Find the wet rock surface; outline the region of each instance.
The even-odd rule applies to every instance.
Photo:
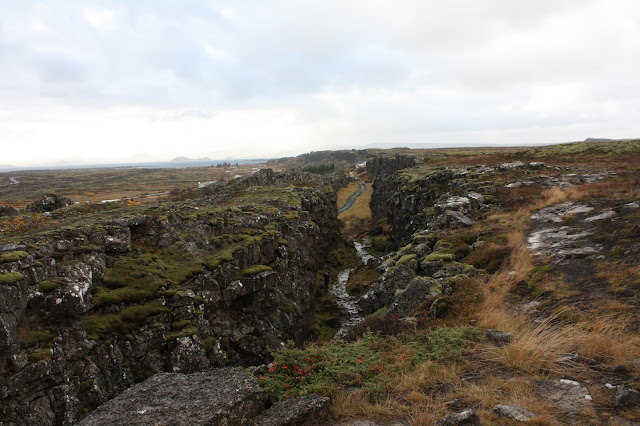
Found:
[[[227,368],[207,373],[182,374],[162,373],[130,388],[116,398],[105,403],[78,424],[82,426],[115,425],[197,425],[228,424],[247,424],[265,408],[266,397],[254,378],[241,371]]]

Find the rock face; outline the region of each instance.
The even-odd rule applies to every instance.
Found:
[[[24,209],[28,212],[50,212],[74,203],[69,198],[63,197],[57,194],[47,194],[39,199],[27,205]]]
[[[278,402],[271,407],[256,418],[250,422],[256,426],[280,426],[302,424],[312,416],[317,414],[328,407],[330,402],[329,398],[314,394],[310,394],[299,399],[293,398]]]
[[[266,396],[254,378],[238,370],[226,368],[207,373],[182,374],[160,373],[147,380],[128,389],[120,395],[104,404],[78,424],[82,426],[115,425],[183,425],[246,424],[264,409],[266,402]]]
[[[387,157],[379,156],[369,160],[366,162],[367,171],[371,173],[373,178],[373,192],[370,205],[374,217],[385,213],[387,202],[395,192],[394,180],[396,172],[406,168],[412,167],[416,164],[416,160],[415,156],[397,155],[394,157]]]
[[[330,248],[339,240],[335,192],[327,188],[340,183],[336,180],[292,172],[277,174],[269,170],[221,187],[208,187],[183,199],[135,207],[88,205],[72,211],[62,210],[52,213],[55,219],[72,225],[23,237],[21,241],[0,241],[0,299],[0,398],[4,407],[15,415],[17,424],[75,424],[88,412],[146,378],[160,372],[191,373],[229,365],[254,365],[269,362],[269,351],[290,339],[300,343],[309,337],[315,301],[315,275]]]

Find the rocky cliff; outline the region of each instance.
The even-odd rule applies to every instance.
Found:
[[[279,174],[267,170],[227,186],[180,194],[180,200],[140,206],[135,203],[79,204],[54,211],[43,228],[26,235],[2,238],[0,246],[0,422],[22,425],[75,424],[89,412],[137,382],[159,372],[192,373],[223,365],[254,364],[268,360],[270,350],[291,339],[299,343],[308,337],[315,297],[315,276],[329,248],[338,240],[334,185],[339,185],[341,177],[324,179],[294,172]]]

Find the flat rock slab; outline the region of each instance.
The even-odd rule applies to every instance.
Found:
[[[592,399],[587,388],[579,383],[574,381],[562,379],[558,381],[552,380],[538,381],[533,383],[533,391],[540,396],[548,398],[559,408],[571,412],[579,412],[591,408],[591,403]]]
[[[225,368],[208,373],[179,374],[175,373],[160,373],[130,388],[117,397],[102,405],[82,421],[78,425],[87,426],[110,425],[114,426],[151,425],[195,425],[232,424],[247,424],[265,408],[266,396],[254,378],[241,371],[229,368]]]
[[[312,415],[317,414],[328,407],[330,402],[329,398],[316,394],[311,394],[298,399],[293,398],[281,401],[275,404],[251,422],[257,426],[280,426],[301,424]]]

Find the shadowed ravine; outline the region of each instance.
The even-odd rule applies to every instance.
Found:
[[[350,274],[355,268],[349,268],[339,272],[337,281],[332,287],[330,291],[337,298],[337,303],[343,312],[343,316],[341,325],[339,329],[333,337],[333,339],[343,339],[350,330],[362,321],[364,317],[358,305],[357,300],[347,292],[346,287]],[[374,258],[366,250],[368,241],[365,239],[361,242],[354,241],[354,245],[359,256],[363,264],[365,264]]]

